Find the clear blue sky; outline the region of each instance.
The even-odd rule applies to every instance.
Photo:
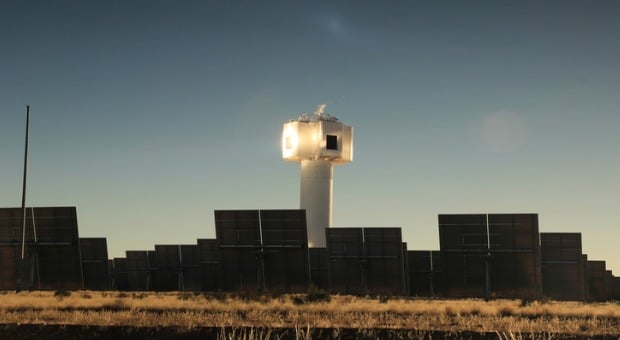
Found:
[[[355,127],[354,162],[335,168],[334,223],[338,226],[401,226],[410,249],[438,248],[437,213],[538,212],[541,232],[583,232],[584,250],[593,259],[604,259],[617,276],[620,270],[620,2],[614,1],[313,1],[111,1],[0,1],[0,206],[20,206],[25,105],[32,105],[29,205],[77,205],[81,237],[107,236],[110,256],[122,256],[128,249],[151,249],[154,244],[194,243],[196,238],[214,238],[213,209],[297,208],[299,203],[299,165],[281,160],[280,139],[282,124],[327,102],[327,112]]]

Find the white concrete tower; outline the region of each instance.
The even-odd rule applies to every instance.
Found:
[[[300,208],[306,210],[306,214],[308,233],[308,242],[310,247],[326,247],[324,229],[331,226],[332,220],[333,170],[333,165],[351,162],[353,157],[353,128],[340,123],[337,118],[323,113],[324,105],[319,105],[314,114],[303,114],[297,119],[284,124],[282,138],[282,155],[285,160],[301,163]]]

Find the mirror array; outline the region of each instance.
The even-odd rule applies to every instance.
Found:
[[[440,250],[409,250],[403,241],[401,228],[325,228],[327,248],[308,248],[305,210],[218,210],[214,212],[216,231],[216,239],[198,239],[195,244],[169,245],[159,244],[150,250],[128,250],[122,258],[109,259],[106,238],[79,238],[76,207],[26,208],[25,220],[22,208],[0,208],[0,290],[25,289],[61,290],[186,291],[249,291],[274,293],[301,292],[318,289],[333,293],[458,298],[520,298],[529,299],[546,297],[557,300],[600,301],[620,298],[620,279],[607,269],[605,261],[590,260],[583,252],[581,233],[539,233],[537,214],[443,214],[438,216]]]

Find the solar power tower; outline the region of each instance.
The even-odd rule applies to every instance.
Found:
[[[587,263],[589,286],[589,298],[593,301],[604,301],[608,300],[609,296],[607,289],[607,280],[606,265],[605,261],[588,261]]]
[[[307,224],[307,236],[310,247],[325,247],[324,229],[331,226],[332,218],[333,184],[333,165],[351,162],[353,158],[353,128],[345,125],[336,118],[323,112],[326,105],[319,105],[313,115],[303,114],[298,118],[283,125],[282,142],[282,157],[286,160],[301,163],[300,193],[300,208],[306,210]]]
[[[84,289],[91,290],[110,290],[111,274],[109,270],[108,259],[107,242],[106,238],[79,238],[80,244],[81,260],[84,283]]]
[[[401,228],[326,228],[326,233],[330,291],[335,293],[352,294],[382,294],[405,295],[408,291],[405,270],[404,251],[401,233]]]
[[[26,209],[25,231],[22,227],[22,208],[0,208],[0,289],[16,289],[16,281],[21,281],[21,287],[29,289],[57,290],[55,289],[75,290],[83,288],[82,267],[81,265],[76,207],[40,207]]]
[[[466,214],[464,215],[439,215],[440,248],[443,265],[444,278],[442,279],[445,297],[458,297],[539,298],[542,293],[542,284],[540,264],[540,250],[537,214]]]
[[[308,247],[305,214],[305,210],[215,210],[216,233],[220,251],[223,289],[231,291],[242,290],[246,291],[297,292],[307,289],[309,282]]]
[[[412,296],[431,297],[439,295],[441,290],[440,286],[441,272],[441,259],[439,251],[423,250],[417,250],[413,251],[408,251],[408,263],[410,287],[410,293]]]
[[[541,256],[543,287],[543,295],[556,300],[566,300],[585,301],[586,297],[585,276],[584,272],[585,268],[583,260],[582,249],[582,242],[581,233],[540,233],[541,247]]]

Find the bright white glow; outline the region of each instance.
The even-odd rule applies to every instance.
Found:
[[[297,132],[291,126],[287,126],[283,131],[282,140],[282,152],[283,158],[289,158],[294,154],[298,147],[299,139]]]

